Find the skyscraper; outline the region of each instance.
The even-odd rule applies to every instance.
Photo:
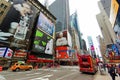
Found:
[[[66,29],[68,29],[70,23],[69,16],[70,15],[69,12],[69,0],[55,0],[49,7],[49,11],[57,18],[56,25],[56,32],[62,31]]]
[[[95,50],[92,38],[93,37],[89,36],[87,37],[89,45],[89,46],[91,53],[92,57],[96,58]]]
[[[71,27],[74,28],[78,36],[79,43],[80,49],[82,49],[82,45],[80,44],[82,44],[81,33],[79,28],[78,19],[77,12],[76,12],[72,14],[70,18],[71,22]],[[77,43],[77,45],[78,45],[78,44]]]

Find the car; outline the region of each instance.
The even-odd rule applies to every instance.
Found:
[[[33,66],[31,65],[29,65],[25,63],[14,63],[16,64],[12,65],[10,69],[13,71],[14,71],[27,70],[32,70],[33,68]]]

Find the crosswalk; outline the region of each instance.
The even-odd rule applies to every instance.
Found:
[[[19,76],[17,77],[16,77],[12,80],[49,80],[50,78],[51,77],[55,75],[54,74],[55,74],[61,72],[65,70],[71,71],[74,72],[78,71],[78,68],[74,68],[65,66],[66,67],[62,67],[58,69],[51,68],[53,69],[49,68],[43,69],[42,68],[34,70],[36,69],[31,70],[33,71],[23,71],[17,72],[7,71],[3,71],[0,77],[0,80],[6,80],[9,79],[6,77],[15,76],[13,75]],[[23,76],[25,77],[18,77],[20,76],[18,75]],[[7,78],[8,79],[4,79],[6,78]],[[52,73],[53,73],[55,73],[53,74]]]
[[[48,78],[53,76],[53,74],[48,74],[50,75],[47,75],[40,77],[32,79],[29,80],[48,80],[50,79]]]

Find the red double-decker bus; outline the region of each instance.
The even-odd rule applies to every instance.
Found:
[[[92,73],[96,73],[98,70],[97,63],[95,59],[90,56],[92,55],[86,54],[82,55],[78,55],[78,60],[79,62],[78,63],[80,68],[80,72],[85,72]]]

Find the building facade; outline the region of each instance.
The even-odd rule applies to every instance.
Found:
[[[69,0],[56,0],[50,5],[49,6],[49,11],[57,18],[56,23],[56,32],[62,31],[63,30],[68,29],[69,26],[70,28],[70,23],[69,14],[70,16],[69,9]]]
[[[9,2],[6,0],[2,0],[2,4],[0,1],[0,5],[4,8],[5,8],[9,7],[7,12],[4,12],[7,14],[3,17],[0,17],[0,21],[1,19],[2,21],[0,24],[0,34],[1,32],[0,41],[0,51],[6,50],[3,53],[0,57],[7,61],[9,60],[14,63],[14,62],[19,61],[23,61],[33,63],[46,63],[53,62],[54,60],[54,50],[55,32],[55,22],[56,18],[38,1],[28,0],[10,0]],[[3,5],[3,3],[8,3],[12,6],[7,5]],[[8,54],[10,51],[9,56],[8,56],[5,55]],[[9,51],[7,52],[6,54],[6,51]],[[11,56],[12,54],[12,57],[9,57]],[[13,54],[10,53],[12,52]],[[1,60],[0,62],[2,62]],[[5,59],[6,58],[8,59]]]
[[[98,23],[100,27],[101,31],[103,35],[103,38],[99,38],[100,40],[100,49],[102,54],[103,60],[107,61],[108,62],[117,62],[119,58],[118,54],[119,56],[119,54],[117,46],[114,45],[117,45],[116,42],[117,37],[116,34],[117,33],[119,32],[119,24],[118,26],[119,22],[119,17],[118,19],[119,11],[118,13],[119,9],[119,6],[117,1],[120,1],[118,0],[100,0],[98,3],[98,5],[100,9],[101,12],[97,15],[96,16]],[[113,50],[112,52],[115,54],[111,55],[111,50]],[[107,58],[104,57],[108,56],[107,57]],[[118,21],[118,25],[117,23]]]

